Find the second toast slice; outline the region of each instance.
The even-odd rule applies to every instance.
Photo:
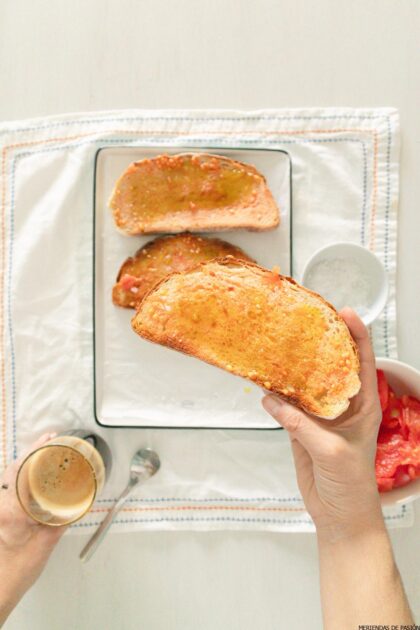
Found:
[[[186,353],[253,381],[317,416],[330,419],[336,418],[348,408],[349,399],[360,390],[358,351],[345,323],[333,307],[317,294],[300,286],[293,280],[254,264],[229,257],[201,264],[186,273],[174,273],[155,286],[145,297],[132,321],[134,331],[146,339]]]
[[[132,257],[126,259],[121,267],[112,292],[113,304],[128,308],[135,308],[145,295],[155,284],[171,273],[187,271],[198,263],[230,255],[236,258],[252,261],[239,247],[217,238],[202,237],[187,233],[176,235],[159,237],[147,243]]]

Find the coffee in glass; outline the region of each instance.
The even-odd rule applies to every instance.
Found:
[[[101,492],[110,469],[111,457],[109,448],[101,437],[88,431],[75,431],[57,436],[27,456],[19,468],[16,484],[17,496],[24,510],[35,520],[46,525],[56,526],[74,523],[89,511],[95,499]]]

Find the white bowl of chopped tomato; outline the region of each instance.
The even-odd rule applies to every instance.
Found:
[[[382,420],[379,431],[375,466],[378,485],[381,495],[382,505],[389,505],[401,502],[408,502],[420,497],[420,372],[412,367],[399,361],[379,357],[376,361],[378,381],[378,388],[382,412]]]

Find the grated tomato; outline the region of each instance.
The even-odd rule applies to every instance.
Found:
[[[420,477],[420,402],[416,397],[405,395],[398,398],[390,387],[382,370],[377,370],[378,390],[382,412],[382,420],[378,434],[376,458],[375,462],[376,476],[379,491],[384,492],[405,485],[414,479]]]

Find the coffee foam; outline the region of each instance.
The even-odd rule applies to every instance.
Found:
[[[32,456],[28,469],[28,488],[33,501],[37,503],[38,507],[54,515],[64,517],[82,513],[88,510],[94,498],[96,488],[94,472],[91,465],[84,456],[69,446],[51,445],[41,449]]]

